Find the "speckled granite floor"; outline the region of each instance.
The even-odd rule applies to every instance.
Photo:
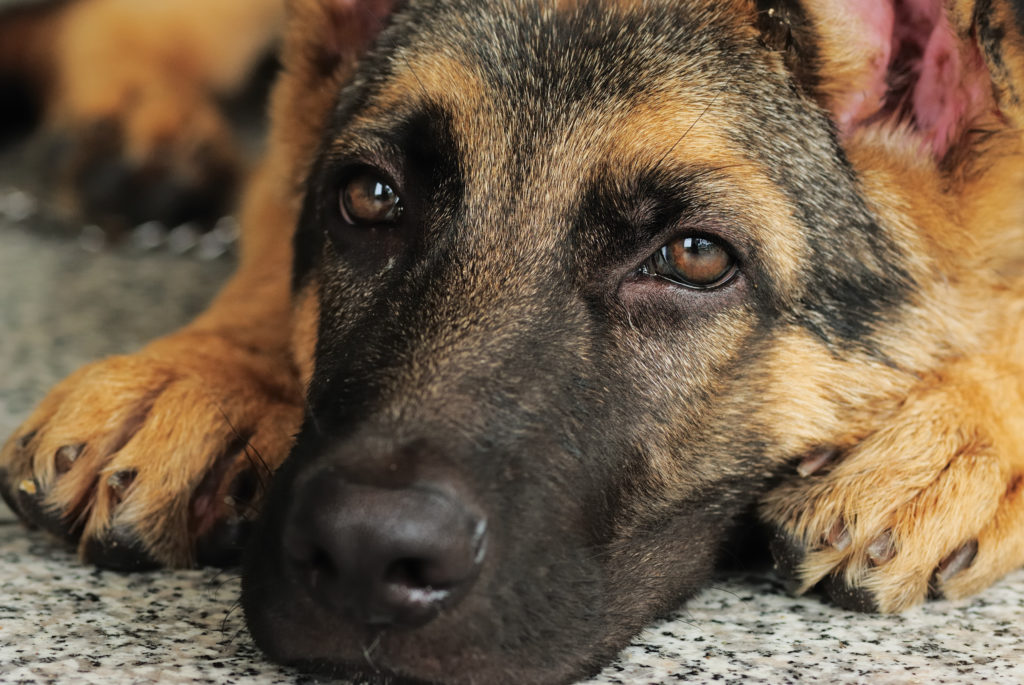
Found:
[[[978,597],[965,602],[937,602],[896,617],[858,615],[830,607],[815,598],[790,599],[770,574],[729,576],[681,609],[673,619],[647,629],[595,683],[732,682],[1024,683],[1024,572],[1019,572]],[[289,683],[309,680],[265,662],[251,644],[236,605],[238,578],[214,571],[162,572],[129,576],[83,568],[74,558],[39,535],[26,533],[0,504],[0,682],[192,683]],[[9,195],[0,169],[0,436],[10,433],[52,382],[91,358],[132,349],[194,314],[230,269],[229,259],[203,263],[193,253],[183,257],[126,247],[95,253],[83,250],[78,237],[62,233]]]

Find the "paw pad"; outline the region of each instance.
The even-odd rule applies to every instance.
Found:
[[[864,588],[848,585],[843,578],[841,573],[829,575],[821,584],[822,589],[833,602],[840,607],[848,610],[869,613],[877,612],[879,608],[872,593]]]
[[[83,559],[87,562],[106,569],[123,572],[134,572],[158,569],[161,565],[151,557],[134,534],[128,529],[122,527],[114,526],[100,536],[89,538],[85,544]]]

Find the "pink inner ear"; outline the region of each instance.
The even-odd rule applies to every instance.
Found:
[[[325,0],[330,9],[335,37],[340,43],[337,47],[338,53],[346,46],[355,48],[358,53],[366,49],[373,41],[384,26],[388,17],[402,0]]]
[[[868,78],[861,90],[847,93],[836,105],[835,116],[842,131],[848,132],[858,124],[873,117],[880,109],[888,90],[886,78],[892,58],[892,37],[894,30],[894,18],[891,0],[865,0],[861,2],[849,2],[845,0],[837,1],[847,5],[846,10],[854,15],[859,21],[855,23],[855,31],[864,30],[858,37],[864,54],[870,55]]]
[[[856,37],[873,57],[866,88],[843,99],[834,113],[842,130],[847,133],[860,124],[896,117],[912,122],[936,157],[941,158],[987,103],[989,77],[977,46],[972,43],[967,51],[969,58],[965,64],[960,43],[943,9],[943,0],[836,0],[846,4],[847,11],[852,12],[867,33]]]
[[[914,92],[914,110],[919,127],[928,136],[937,156],[942,156],[984,104],[989,76],[976,46],[970,54],[972,64],[965,64],[953,32],[946,18],[942,17],[938,27],[932,34],[924,51],[919,82]]]

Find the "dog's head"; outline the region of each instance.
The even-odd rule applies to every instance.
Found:
[[[640,1],[424,0],[394,8],[387,0],[294,0],[273,136],[287,174],[308,177],[296,239],[296,353],[308,381],[308,415],[293,454],[276,477],[245,571],[244,604],[257,643],[277,659],[327,670],[457,683],[559,682],[595,670],[649,619],[672,608],[706,582],[734,525],[792,459],[817,446],[854,440],[920,368],[963,339],[960,291],[935,274],[968,273],[972,262],[947,237],[984,211],[989,174],[998,173],[1016,112],[1008,42],[987,40],[980,28],[1011,20],[1001,11],[935,2]],[[988,73],[995,56],[1003,56],[1001,81]]]

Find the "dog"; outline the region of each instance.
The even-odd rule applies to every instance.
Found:
[[[820,585],[841,605],[891,613],[934,596],[965,597],[1024,563],[1024,217],[1021,136],[1024,5],[993,0],[493,0],[290,0],[265,158],[250,180],[242,208],[243,244],[237,275],[197,321],[137,353],[89,365],[57,386],[2,449],[2,493],[22,518],[71,542],[86,562],[124,570],[225,560],[246,536],[242,601],[254,639],[276,661],[381,682],[566,683],[599,670],[647,621],[676,607],[706,583],[733,536],[755,514],[774,530],[770,547],[798,593]]]

